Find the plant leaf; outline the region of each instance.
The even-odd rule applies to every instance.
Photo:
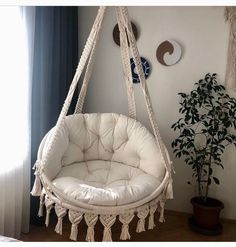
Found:
[[[214,182],[219,185],[220,183],[219,179],[215,177],[213,177]]]

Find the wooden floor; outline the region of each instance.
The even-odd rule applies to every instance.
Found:
[[[159,223],[157,217],[155,220],[157,227],[153,230],[146,231],[141,233],[137,233],[135,232],[137,221],[138,220],[134,220],[130,226],[131,241],[236,241],[236,221],[223,220],[221,221],[224,229],[222,234],[217,236],[207,236],[203,235],[193,232],[189,229],[188,222],[189,215],[188,214],[172,212],[168,211],[165,214],[166,223]],[[56,218],[52,219],[48,228],[44,227],[30,226],[30,234],[22,234],[21,239],[23,241],[69,241],[70,229],[71,225],[67,218],[63,219],[63,235],[61,236],[55,233],[54,229],[56,222]],[[112,233],[113,241],[120,241],[119,237],[120,235],[121,224],[117,221],[112,228]],[[103,227],[99,221],[98,221],[95,227],[95,241],[102,241]],[[78,241],[84,241],[85,239],[87,227],[84,221],[82,221],[79,226],[79,232]]]

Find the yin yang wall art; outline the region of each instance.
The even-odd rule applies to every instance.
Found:
[[[146,58],[142,57],[141,58],[142,67],[143,69],[146,80],[150,74],[151,70],[150,64],[149,63]],[[137,73],[136,66],[133,58],[130,59],[131,68],[133,83],[140,83],[139,77]]]
[[[175,64],[180,60],[182,53],[181,47],[178,42],[177,42],[174,40],[165,40],[158,45],[156,52],[156,57],[159,63],[160,63],[165,66],[170,66]]]

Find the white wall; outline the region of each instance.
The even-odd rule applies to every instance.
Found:
[[[187,92],[193,88],[193,84],[208,72],[215,72],[219,74],[219,79],[223,82],[225,71],[228,38],[228,25],[224,23],[223,11],[223,7],[129,7],[129,11],[131,18],[138,26],[139,32],[138,47],[141,55],[147,58],[151,63],[152,67],[152,71],[148,80],[148,84],[155,112],[157,116],[161,133],[173,160],[176,172],[174,176],[174,191],[175,199],[168,202],[167,208],[179,211],[191,212],[192,209],[189,200],[194,194],[195,189],[192,185],[187,185],[187,181],[191,179],[192,172],[183,161],[176,159],[173,155],[170,145],[176,134],[170,129],[171,124],[178,119],[179,98],[177,92]],[[108,12],[105,18],[96,57],[96,62],[85,105],[85,112],[117,112],[127,114],[127,101],[124,81],[122,75],[120,53],[119,47],[113,42],[112,35],[113,28],[116,22],[114,7],[108,9]],[[224,160],[225,170],[217,170],[216,172],[221,181],[221,186],[212,185],[210,192],[211,196],[218,198],[224,202],[225,208],[222,213],[222,217],[236,219],[236,196],[234,187],[234,183],[236,176],[236,165],[234,161],[236,158],[235,150],[233,147],[227,150]],[[183,49],[183,56],[179,63],[170,67],[165,67],[158,63],[155,56],[157,45],[161,40],[169,38],[178,41],[181,45]],[[80,44],[81,52],[86,39],[91,27],[97,11],[97,7],[79,7],[79,24]],[[145,109],[144,103],[139,85],[134,85],[137,98],[138,119],[148,127],[150,127]]]

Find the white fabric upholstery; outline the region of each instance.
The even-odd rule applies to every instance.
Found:
[[[63,167],[61,171],[52,183],[56,186],[68,196],[80,201],[94,205],[110,205],[108,206],[123,205],[140,200],[152,193],[154,189],[160,185],[160,181],[153,176],[145,173],[140,169],[130,166],[115,162],[99,160],[93,160],[95,161],[80,162],[69,166]]]
[[[121,205],[137,201],[152,193],[159,185],[163,179],[165,174],[165,166],[153,135],[142,125],[137,121],[122,115],[110,113],[95,113],[91,114],[79,114],[67,116],[64,124],[60,131],[50,155],[49,159],[44,169],[48,178],[52,180],[55,185],[66,194],[76,199],[95,205]],[[53,129],[44,139],[40,145],[39,154],[39,160],[45,152],[48,145],[48,138],[52,133]]]

